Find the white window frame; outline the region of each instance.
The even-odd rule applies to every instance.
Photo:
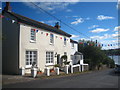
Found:
[[[36,42],[36,31],[33,29],[31,29],[30,34],[30,42]]]
[[[26,50],[25,53],[25,64],[26,68],[31,68],[32,67],[32,63],[35,62],[36,62],[36,66],[37,65],[37,52],[38,54],[37,50]],[[36,61],[34,61],[35,59]],[[35,55],[35,53],[36,53],[36,54]],[[27,63],[28,63],[28,64],[27,65]]]
[[[54,44],[54,35],[52,34],[50,34],[50,44]]]
[[[64,37],[64,46],[68,45],[67,44],[67,39],[68,38]]]
[[[46,51],[46,65],[53,65],[54,63],[54,52],[52,51]]]

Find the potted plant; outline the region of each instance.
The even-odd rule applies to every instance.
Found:
[[[50,72],[54,72],[54,69],[50,69]]]
[[[42,74],[42,71],[39,69],[37,73],[38,74]]]
[[[64,55],[60,58],[65,61],[64,62],[63,61],[64,65],[69,65],[69,63],[71,62],[67,61],[67,55]]]
[[[55,64],[54,67],[60,67],[60,65],[59,64]]]

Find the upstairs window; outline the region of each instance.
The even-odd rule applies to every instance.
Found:
[[[53,44],[54,42],[54,35],[52,34],[50,34],[50,44]]]
[[[31,29],[31,41],[36,41],[36,34],[35,29]]]
[[[64,37],[64,46],[66,46],[66,37]]]

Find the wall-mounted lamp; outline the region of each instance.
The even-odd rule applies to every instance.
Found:
[[[57,51],[55,54],[55,57],[57,57]]]

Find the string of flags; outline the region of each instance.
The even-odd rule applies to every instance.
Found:
[[[80,42],[78,43],[84,46],[88,46],[86,45],[91,46],[101,47],[106,46],[104,47],[110,46],[108,47],[113,46],[119,46],[120,44],[120,43],[107,44],[103,44],[97,43],[95,44],[89,43]]]
[[[83,46],[87,46],[86,45],[90,46],[94,46],[95,45],[97,47],[101,47],[106,46],[104,47],[111,46],[119,46],[120,44],[120,43],[108,44],[101,44],[97,43],[95,44],[89,43],[79,42],[79,44],[83,44]],[[2,15],[0,15],[0,18],[5,18],[5,20],[11,21],[13,23],[20,23],[22,22],[18,22],[13,19],[11,19]],[[40,31],[38,29],[34,29],[34,30],[36,33]],[[46,37],[47,36],[50,34],[46,33]],[[67,40],[68,42],[68,39],[63,39],[66,41]],[[62,39],[61,35],[60,38],[61,39]],[[40,33],[43,34],[43,32]],[[56,37],[57,39],[57,36]]]
[[[54,34],[49,33],[45,33],[46,37],[47,36],[51,35],[51,37],[54,37]],[[40,31],[37,29],[33,29],[36,33]],[[62,37],[60,36],[59,38],[61,39],[62,39],[64,38]],[[65,38],[64,39],[66,41],[67,41],[69,40]],[[57,35],[56,37],[57,39],[58,37]],[[43,32],[40,33],[43,34]]]

